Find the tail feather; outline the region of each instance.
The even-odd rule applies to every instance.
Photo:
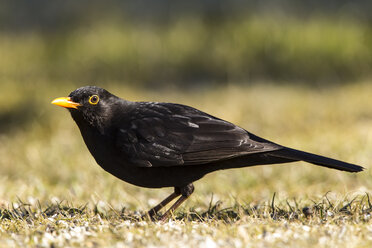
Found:
[[[344,171],[353,172],[359,172],[364,170],[364,168],[358,165],[348,163],[338,160],[314,154],[293,149],[289,148],[285,148],[275,151],[269,153],[270,156],[288,159],[292,159],[297,161],[301,160],[307,162],[317,165],[335,169]]]

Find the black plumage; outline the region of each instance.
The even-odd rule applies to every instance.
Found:
[[[358,172],[364,169],[360,166],[282,146],[254,135],[240,127],[191,107],[179,104],[154,102],[132,102],[117,97],[102,88],[91,86],[76,89],[66,98],[58,98],[52,103],[68,108],[79,129],[90,152],[101,167],[118,178],[135,185],[152,188],[169,187],[175,187],[175,192],[148,213],[153,217],[161,208],[176,197],[181,195],[177,202],[163,215],[163,220],[193,192],[193,182],[201,178],[206,174],[217,170],[267,164],[284,163],[302,160],[313,164],[350,172]]]

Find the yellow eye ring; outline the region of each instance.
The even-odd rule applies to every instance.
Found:
[[[99,100],[99,99],[98,95],[92,95],[91,97],[90,95],[89,102],[91,105],[95,105],[98,104]]]

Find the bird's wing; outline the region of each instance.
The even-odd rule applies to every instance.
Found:
[[[130,119],[125,120],[125,124],[119,125],[117,129],[116,141],[116,145],[122,154],[134,165],[146,167],[204,164],[248,154],[266,152],[280,149],[281,146],[260,138],[249,133],[245,130],[233,124],[207,114],[191,107],[179,104],[142,102],[128,115]]]

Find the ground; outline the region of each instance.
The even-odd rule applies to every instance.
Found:
[[[371,192],[372,186],[370,164],[372,145],[372,81],[341,85],[312,88],[287,84],[259,83],[248,85],[231,84],[214,88],[196,88],[185,90],[142,90],[118,84],[104,85],[108,90],[126,99],[175,102],[187,104],[239,125],[257,135],[287,146],[320,154],[362,165],[367,170],[357,174],[342,172],[300,162],[290,164],[263,166],[216,172],[209,175],[195,183],[195,192],[167,223],[152,222],[139,217],[169,194],[173,189],[144,189],[127,184],[104,172],[95,162],[87,150],[76,127],[67,111],[49,104],[54,97],[65,96],[77,86],[58,81],[53,88],[40,81],[25,85],[5,83],[0,97],[0,247],[28,246],[43,247],[260,247],[338,247],[372,247]]]

